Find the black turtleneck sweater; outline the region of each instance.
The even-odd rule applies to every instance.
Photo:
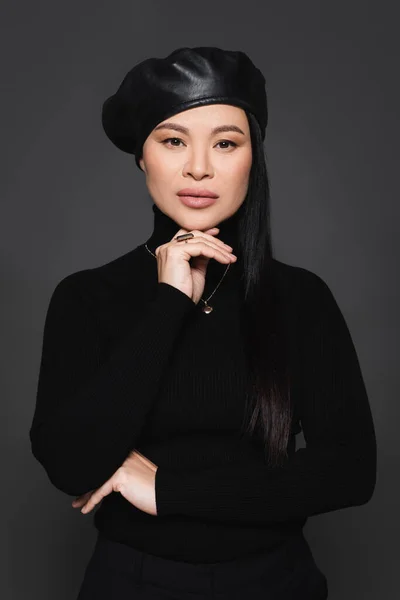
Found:
[[[30,433],[33,454],[44,467],[52,484],[68,495],[77,496],[101,486],[115,472],[134,447],[158,466],[155,485],[158,516],[143,513],[115,491],[104,499],[93,515],[95,526],[107,537],[152,554],[188,562],[219,562],[261,550],[271,550],[303,527],[308,517],[368,502],[372,495],[376,477],[376,439],[370,407],[355,348],[343,316],[326,282],[307,269],[274,260],[285,292],[296,350],[292,397],[296,407],[286,466],[275,469],[266,466],[259,437],[239,435],[244,417],[244,392],[248,380],[238,314],[241,302],[240,262],[233,263],[210,302],[214,310],[207,315],[182,291],[158,279],[156,259],[146,249],[144,243],[107,264],[69,274],[59,282],[52,293],[45,321],[36,406]],[[170,240],[180,227],[154,204],[154,229],[147,243],[150,250]],[[237,213],[220,224],[219,238],[237,251]],[[210,259],[203,298],[210,296],[227,266]],[[307,446],[296,450],[295,435],[302,429]]]

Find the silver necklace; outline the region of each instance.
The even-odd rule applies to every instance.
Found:
[[[208,300],[212,297],[220,285],[226,274],[230,266],[230,262],[226,268],[221,278],[216,287],[209,297],[205,300],[202,297],[201,300],[204,304],[202,308],[202,310],[205,314],[209,314],[213,311],[213,307],[208,304]],[[144,244],[145,247],[151,255],[157,258],[155,254],[148,248],[147,243]]]

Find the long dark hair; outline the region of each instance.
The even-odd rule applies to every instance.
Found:
[[[252,163],[247,194],[245,199],[239,210],[239,243],[243,260],[242,274],[244,297],[242,318],[246,357],[250,374],[250,385],[246,400],[247,410],[252,412],[247,423],[247,431],[252,434],[257,428],[261,433],[266,458],[270,466],[280,466],[287,456],[287,450],[290,434],[293,408],[291,404],[286,323],[283,314],[283,308],[275,274],[270,224],[270,185],[267,170],[267,160],[260,128],[256,119],[251,113],[246,112],[249,123],[252,146]]]

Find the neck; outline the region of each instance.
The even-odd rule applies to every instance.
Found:
[[[155,249],[160,245],[166,243],[171,240],[181,226],[170,217],[160,210],[154,202],[152,208],[154,214],[153,227],[153,232],[146,242],[150,251],[155,254]],[[239,251],[238,234],[239,210],[231,216],[216,225],[220,230],[216,237],[233,248],[232,252],[238,257],[237,261],[231,264],[224,280],[233,278],[233,273],[237,274],[239,270]],[[219,280],[222,276],[228,263],[221,263],[211,258],[207,267],[207,280]]]

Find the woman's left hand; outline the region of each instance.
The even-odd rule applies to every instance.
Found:
[[[83,507],[80,511],[84,514],[89,512],[107,495],[114,491],[119,492],[132,504],[140,510],[154,516],[157,516],[155,492],[155,479],[158,466],[153,463],[138,451],[133,450],[109,480],[96,490],[85,494],[75,499],[72,503],[73,507]]]

